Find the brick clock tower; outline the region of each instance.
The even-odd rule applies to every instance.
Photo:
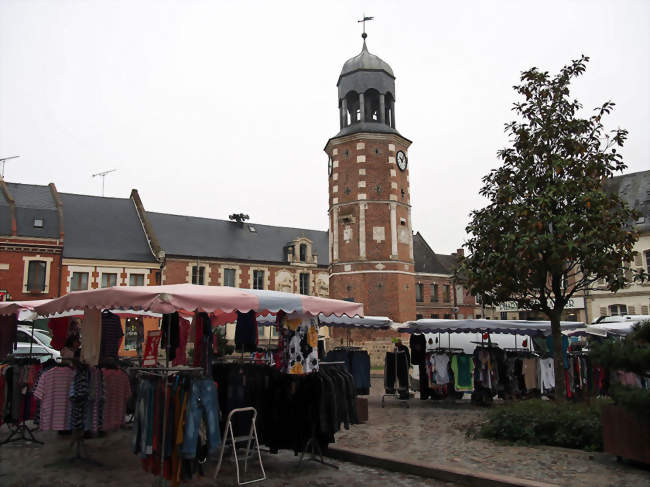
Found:
[[[340,131],[328,141],[325,148],[328,158],[329,192],[330,283],[330,298],[355,300],[364,304],[365,315],[386,316],[398,322],[415,319],[416,306],[409,178],[408,148],[412,142],[397,132],[395,120],[395,77],[391,68],[387,63],[367,50],[365,32],[361,53],[345,62],[337,83]]]

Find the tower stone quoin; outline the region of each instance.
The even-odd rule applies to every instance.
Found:
[[[366,316],[387,316],[398,322],[415,319],[415,285],[409,180],[408,151],[411,142],[397,131],[395,112],[395,77],[391,67],[377,56],[369,52],[364,39],[361,53],[345,62],[337,83],[340,131],[327,142],[325,149],[328,158],[329,206],[330,297],[351,300],[363,303]]]

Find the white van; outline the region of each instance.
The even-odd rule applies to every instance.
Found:
[[[32,354],[37,354],[35,357],[44,362],[52,358],[56,360],[60,360],[60,352],[50,347],[52,338],[46,331],[34,328],[32,336],[32,327],[27,325],[18,325],[17,332],[17,347],[12,353],[16,356],[28,356],[30,353],[30,345]]]

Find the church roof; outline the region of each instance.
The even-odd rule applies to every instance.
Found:
[[[287,258],[285,253],[287,244],[301,237],[305,237],[312,241],[312,253],[318,254],[318,265],[329,265],[328,231],[323,231],[289,227],[280,227],[247,222],[239,223],[231,221],[151,212],[146,213],[162,249],[170,256],[180,256],[279,263],[286,264]]]
[[[394,78],[394,74],[389,64],[377,56],[369,52],[365,41],[364,39],[362,50],[359,54],[349,59],[344,64],[340,76],[341,77],[359,70],[376,71],[383,71]]]
[[[415,273],[443,274],[451,275],[456,262],[456,255],[436,254],[418,231],[413,238],[413,246],[415,266]]]

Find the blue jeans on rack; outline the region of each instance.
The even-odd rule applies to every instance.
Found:
[[[217,390],[213,381],[208,379],[202,379],[193,381],[190,395],[187,407],[186,419],[183,443],[181,449],[182,456],[187,459],[196,458],[199,428],[203,418],[207,426],[209,453],[216,452],[221,443],[221,436],[219,422],[219,408],[217,396]]]

